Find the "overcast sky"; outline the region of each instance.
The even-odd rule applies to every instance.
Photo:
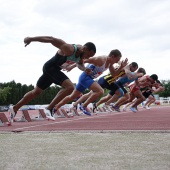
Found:
[[[0,82],[2,83],[14,80],[18,83],[30,85],[36,85],[37,80],[41,76],[43,64],[52,57],[54,56],[58,49],[50,44],[35,42],[24,48],[24,38],[28,36],[53,36],[62,39],[68,43],[83,44],[90,41],[95,43],[97,50],[96,56],[99,55],[107,55],[113,49],[119,49],[122,53],[122,59],[128,58],[130,62],[137,62],[139,66],[146,69],[147,74],[157,74],[160,80],[170,80],[170,0],[83,0],[11,0],[0,0]],[[74,83],[77,83],[78,78],[81,73],[81,71],[76,68],[67,74]]]

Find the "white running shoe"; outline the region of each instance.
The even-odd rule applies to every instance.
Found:
[[[55,120],[53,112],[52,114],[51,111],[45,108],[44,107],[44,111],[46,115],[47,119],[54,120]]]
[[[137,112],[136,108],[134,107],[130,107],[130,110],[135,113]]]
[[[54,121],[55,119],[53,116],[49,115],[50,116],[46,116],[46,118]]]
[[[70,117],[74,117],[73,113],[68,113],[66,114]]]
[[[125,113],[127,109],[127,107],[125,107],[122,109]]]
[[[14,118],[16,114],[14,111],[13,106],[10,106],[8,111],[9,113],[9,121],[12,122],[14,121]]]
[[[146,106],[145,108],[149,110],[150,110],[150,107]]]

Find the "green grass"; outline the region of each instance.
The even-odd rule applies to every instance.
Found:
[[[16,134],[8,133],[0,134],[0,165],[2,170],[153,170],[170,170],[170,133],[144,133],[142,132],[138,133],[134,132],[100,133],[78,133],[74,132],[70,133],[25,133]]]

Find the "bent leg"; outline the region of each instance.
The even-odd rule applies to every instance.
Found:
[[[137,99],[133,105],[132,103],[132,107],[136,107],[145,100],[145,97],[141,94],[143,93],[139,90],[138,89],[135,93],[135,95],[137,98]]]
[[[81,92],[75,89],[72,93],[64,98],[63,97],[63,101],[62,99],[56,106],[55,109],[57,110],[62,106],[74,100],[75,98],[81,94]]]
[[[87,105],[98,99],[98,97],[102,96],[104,93],[104,91],[102,87],[96,82],[95,82],[90,86],[90,90],[94,91],[90,94],[89,98],[83,103],[84,108],[85,107],[89,106]]]
[[[111,94],[113,94],[112,98],[109,99],[106,103],[106,105],[110,105],[108,104],[116,102],[119,98],[119,96],[124,95],[124,93],[120,88],[113,93]]]
[[[88,99],[92,92],[88,92],[90,93],[85,94],[78,99],[74,104],[74,106],[77,106],[78,104],[83,102]]]
[[[149,96],[147,99],[146,103],[144,104],[145,108],[148,104],[149,107],[149,103],[152,101],[153,97],[154,96],[150,95]]]
[[[48,106],[47,109],[49,109],[49,110],[54,108],[57,103],[58,103],[64,98],[72,93],[74,89],[74,86],[72,82],[68,79],[67,79],[63,81],[62,85],[61,85],[63,89],[60,90],[52,101]]]
[[[113,95],[109,94],[105,96],[100,99],[96,104],[96,106],[98,106],[103,103],[107,102],[107,101],[113,97],[111,96]]]
[[[26,93],[20,101],[15,105],[14,106],[13,108],[15,113],[17,113],[17,112],[19,109],[20,108],[24,105],[26,104],[41,94],[43,90],[36,86],[34,89]]]
[[[157,100],[155,99],[157,98],[153,97],[148,104],[148,107],[153,103]]]
[[[115,105],[121,107],[119,106],[123,105],[123,103],[127,101],[130,97],[128,93],[124,94],[124,96],[120,97],[116,103],[115,104]]]

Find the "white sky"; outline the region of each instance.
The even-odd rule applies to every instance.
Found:
[[[170,0],[83,0],[26,0],[0,0],[0,74],[0,82],[8,82],[13,80],[17,83],[31,85],[36,85],[37,80],[41,76],[43,64],[52,57],[53,57],[58,49],[51,45],[37,42],[34,42],[25,48],[23,41],[26,36],[53,36],[62,39],[68,43],[83,44],[90,41],[95,43],[97,50],[96,56],[99,55],[107,55],[113,49],[119,49],[122,53],[122,59],[128,58],[130,62],[137,62],[139,66],[146,69],[147,74],[157,74],[160,80],[170,80],[170,20]],[[76,84],[81,71],[75,68],[74,70],[67,74],[72,81]]]

